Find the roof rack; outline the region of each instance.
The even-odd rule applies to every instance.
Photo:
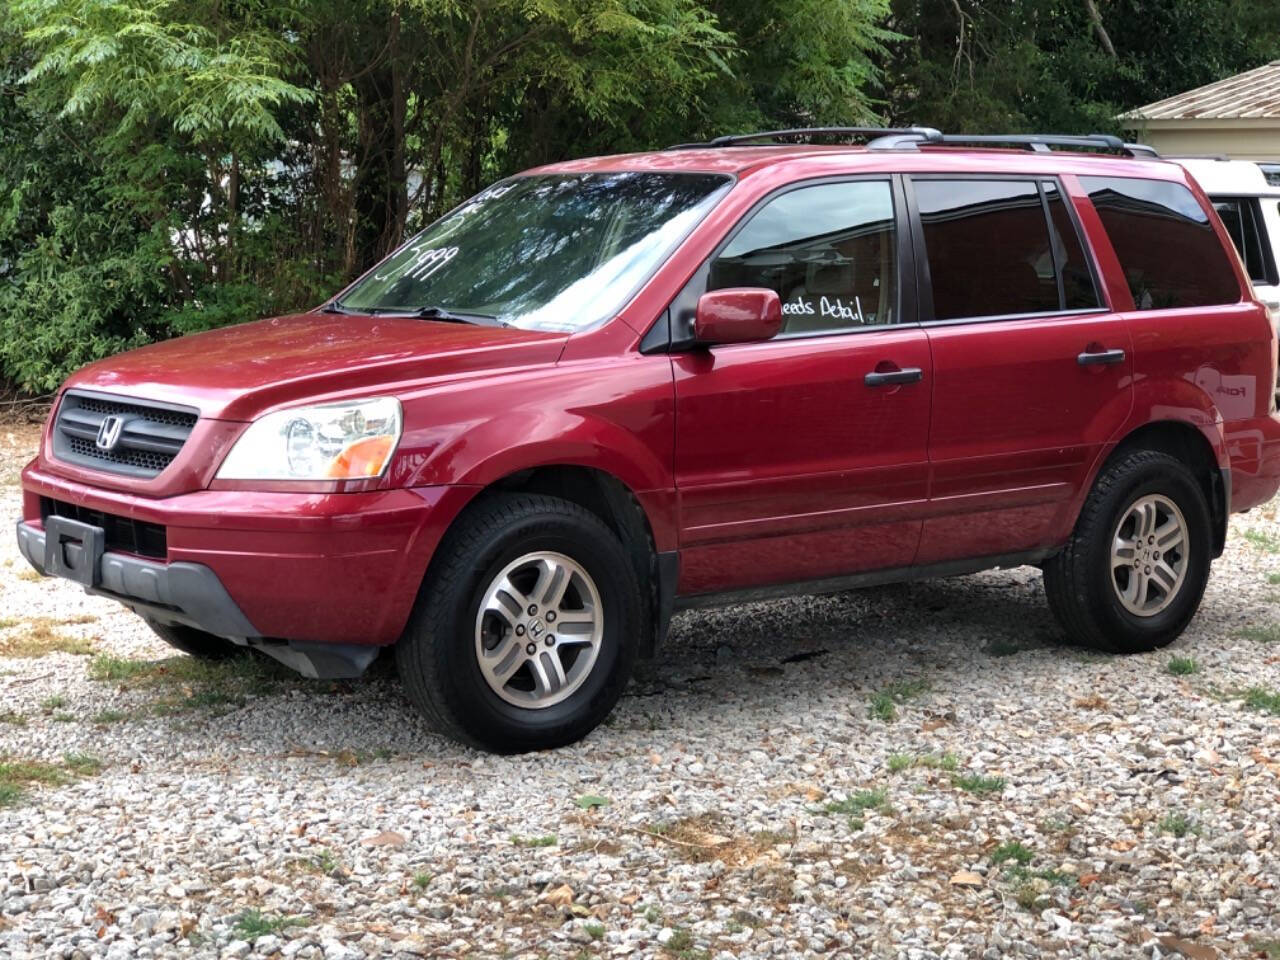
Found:
[[[816,127],[783,129],[717,137],[705,142],[676,144],[666,149],[716,148],[752,145],[762,141],[810,141],[815,138],[866,139],[869,150],[915,150],[922,146],[964,146],[1019,147],[1036,152],[1049,152],[1053,147],[1111,152],[1133,157],[1155,158],[1160,156],[1154,147],[1125,141],[1116,136],[1105,134],[1073,135],[1031,134],[944,134],[935,128],[919,126],[900,128],[852,127]]]
[[[1014,146],[1038,152],[1048,152],[1052,147],[1088,149],[1113,152],[1133,157],[1159,157],[1155,148],[1147,145],[1127,142],[1116,136],[1104,134],[1074,135],[1007,134],[981,135],[959,134],[945,134],[937,141],[926,142],[960,146]]]
[[[870,140],[869,147],[882,139],[893,137],[909,138],[911,143],[941,137],[940,131],[925,127],[890,128],[834,126],[830,127],[811,127],[783,129],[717,137],[708,141],[676,144],[665,149],[671,150],[682,149],[715,148],[752,145],[761,140],[785,141],[792,140],[807,140],[819,137],[850,139],[857,138]]]

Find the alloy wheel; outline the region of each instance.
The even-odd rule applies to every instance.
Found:
[[[544,709],[565,700],[583,685],[597,660],[603,636],[603,611],[597,586],[583,567],[567,555],[550,551],[539,551],[523,555],[507,565],[493,579],[484,593],[475,624],[475,650],[480,670],[490,688],[507,703],[530,709]]]

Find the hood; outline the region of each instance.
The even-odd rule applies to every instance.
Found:
[[[472,325],[401,317],[307,313],[262,320],[164,341],[96,362],[73,374],[66,386],[194,406],[208,419],[251,420],[269,408],[341,393],[384,390],[399,382],[449,378],[510,367],[556,362],[568,334]]]

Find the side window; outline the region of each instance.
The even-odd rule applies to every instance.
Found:
[[[1050,180],[1042,183],[1053,232],[1054,253],[1062,279],[1062,309],[1067,310],[1097,308],[1101,306],[1095,286],[1092,272],[1075,223],[1066,207],[1066,202],[1056,184]]]
[[[891,188],[888,181],[858,181],[814,185],[784,192],[758,210],[710,265],[707,290],[729,287],[766,287],[777,291],[783,306],[783,333],[830,332],[897,322],[896,232]]]
[[[1260,213],[1256,200],[1244,198],[1211,198],[1215,209],[1226,228],[1252,282],[1257,283],[1269,283],[1269,274],[1266,253],[1259,230]]]
[[[954,180],[918,179],[914,183],[931,278],[935,319],[943,320],[1058,311],[1060,302],[1053,246],[1038,185],[1032,181],[959,179]]]
[[[1081,183],[1089,194],[1112,243],[1138,309],[1158,309],[1234,303],[1240,300],[1240,289],[1229,260],[1207,215],[1188,188],[1181,184],[1137,178],[1080,177]]]

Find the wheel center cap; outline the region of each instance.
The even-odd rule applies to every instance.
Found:
[[[546,632],[547,628],[541,619],[534,619],[529,622],[528,630],[531,637],[536,640],[541,639]]]

